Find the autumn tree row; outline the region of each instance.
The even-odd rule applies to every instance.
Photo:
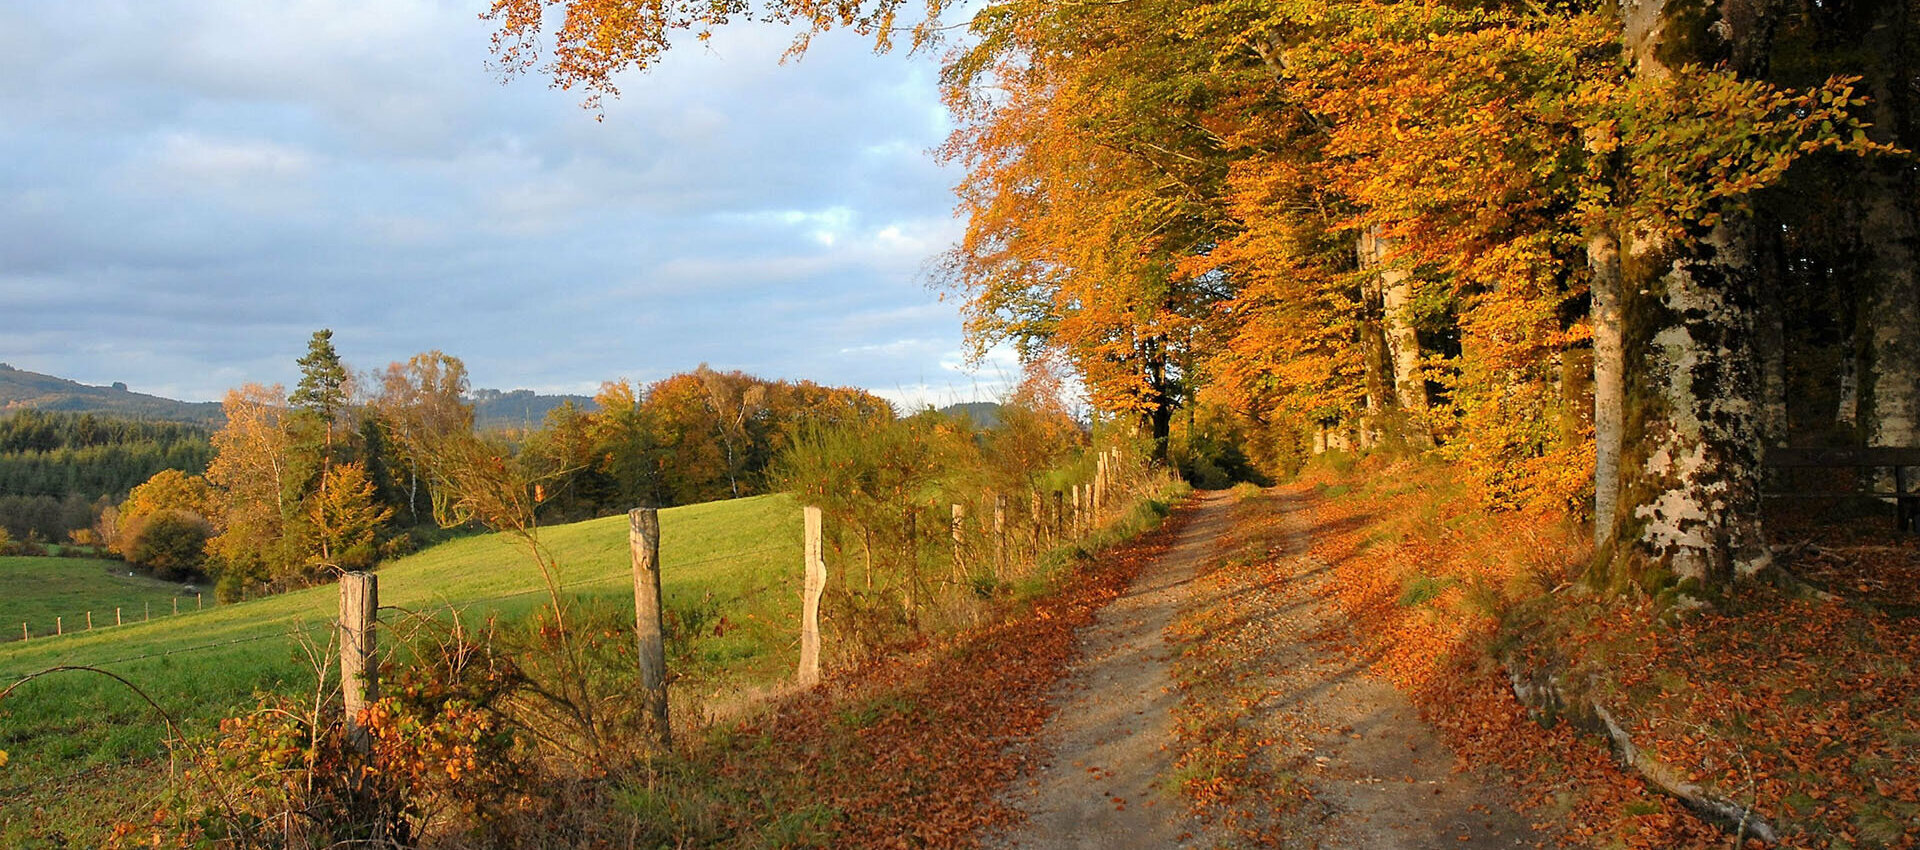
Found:
[[[252,384],[229,392],[223,404],[227,424],[212,436],[214,455],[203,477],[172,468],[156,474],[105,516],[98,534],[114,551],[163,575],[215,574],[226,598],[306,584],[408,551],[425,539],[484,520],[474,501],[525,504],[516,522],[563,522],[618,513],[639,505],[668,506],[766,492],[770,462],[805,427],[893,420],[890,404],[863,391],[762,379],[700,367],[644,387],[624,381],[605,384],[591,411],[569,403],[553,410],[537,430],[477,434],[464,363],[434,350],[357,379],[323,330],[313,335],[294,391]]]
[[[1914,45],[1915,9],[1899,0],[1816,3],[1651,0],[1635,4],[1332,0],[1130,0],[1121,3],[996,0],[977,7],[943,64],[946,97],[959,125],[944,153],[967,170],[959,190],[969,229],[944,265],[968,304],[968,330],[979,347],[1010,341],[1031,358],[1061,353],[1077,367],[1099,409],[1129,416],[1164,445],[1177,407],[1212,402],[1237,411],[1276,463],[1320,448],[1393,443],[1454,458],[1496,507],[1557,506],[1593,516],[1601,549],[1595,576],[1607,583],[1720,585],[1767,568],[1757,489],[1765,447],[1786,443],[1920,445],[1920,283],[1915,282]],[[819,30],[848,27],[893,42],[903,2],[682,5],[675,14],[633,16],[616,0],[495,0],[496,50],[512,66],[545,65],[559,84],[613,94],[613,73],[657,60],[674,28],[705,30],[752,11]],[[933,1],[911,33],[921,47],[948,32]],[[551,6],[566,12],[549,42],[541,30]]]

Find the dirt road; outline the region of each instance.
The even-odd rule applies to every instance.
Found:
[[[1143,569],[1123,596],[1110,603],[1080,636],[1081,658],[1055,697],[1058,710],[1041,736],[1051,761],[1012,789],[1012,804],[1029,816],[1028,824],[998,846],[1039,850],[1062,848],[1166,848],[1201,845],[1192,837],[1178,789],[1164,787],[1162,779],[1172,764],[1174,685],[1170,673],[1170,646],[1164,634],[1187,596],[1195,571],[1210,557],[1226,529],[1228,500],[1221,493],[1207,493],[1168,553]]]
[[[1182,611],[1234,599],[1236,642],[1251,635],[1242,663],[1270,694],[1242,718],[1275,743],[1257,755],[1260,769],[1306,784],[1308,802],[1290,812],[1252,814],[1278,818],[1284,846],[1378,848],[1489,848],[1531,845],[1535,840],[1522,817],[1500,802],[1507,794],[1453,768],[1453,758],[1396,689],[1363,673],[1365,664],[1340,637],[1345,626],[1329,598],[1331,575],[1307,555],[1310,530],[1293,503],[1284,502],[1287,532],[1267,563],[1216,570],[1231,523],[1232,498],[1224,493],[1202,493],[1197,509],[1168,553],[1143,569],[1126,594],[1111,603],[1080,636],[1082,657],[1054,696],[1057,711],[1041,736],[1049,760],[1010,790],[1008,802],[1029,817],[1023,827],[988,843],[999,848],[1102,848],[1113,849],[1235,846],[1235,838],[1199,823],[1168,778],[1176,757],[1174,655],[1179,649],[1165,634]]]

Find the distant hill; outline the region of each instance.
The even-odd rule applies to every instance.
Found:
[[[591,397],[580,395],[543,395],[530,390],[520,389],[505,392],[491,389],[479,389],[469,392],[468,399],[473,403],[475,411],[475,426],[477,430],[531,429],[540,427],[549,411],[569,401],[588,411],[598,410]]]
[[[968,403],[958,403],[941,408],[936,412],[950,416],[968,417],[978,428],[989,429],[997,427],[1001,421],[1000,413],[1001,405],[995,402],[972,402]]]
[[[225,421],[218,402],[184,402],[130,391],[124,383],[101,386],[84,385],[70,380],[18,369],[0,362],[0,413],[23,409],[109,415],[122,418],[179,422],[217,427]]]

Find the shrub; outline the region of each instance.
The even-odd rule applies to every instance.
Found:
[[[125,551],[129,561],[151,569],[155,577],[164,580],[176,580],[198,573],[206,560],[206,544],[212,532],[210,525],[199,516],[184,511],[164,510],[143,519],[132,533]]]

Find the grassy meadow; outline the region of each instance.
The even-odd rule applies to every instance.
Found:
[[[118,607],[127,621],[139,621],[150,611],[155,617],[172,614],[173,597],[184,585],[131,574],[117,561],[73,558],[0,556],[0,642],[20,640],[22,623],[33,636],[54,634],[57,618],[64,618],[64,627],[68,632],[85,630],[87,612],[93,612],[96,627],[112,626]],[[193,609],[195,599],[190,594],[182,600],[188,610]]]
[[[774,681],[790,672],[796,656],[802,540],[801,511],[791,496],[773,495],[667,509],[660,512],[663,589],[669,622],[686,634],[669,649],[681,686],[713,691]],[[325,648],[338,605],[338,590],[330,585],[119,627],[0,645],[0,689],[34,672],[61,665],[90,665],[114,672],[146,692],[191,735],[252,704],[257,691],[309,692],[317,680],[301,639]],[[0,704],[0,750],[9,754],[0,771],[0,845],[50,825],[36,807],[73,812],[75,795],[128,805],[140,802],[111,794],[115,786],[153,772],[149,761],[164,756],[164,726],[155,711],[127,688],[101,675],[64,671],[26,683]],[[528,614],[547,599],[542,578],[525,551],[501,535],[478,535],[449,542],[381,567],[382,624],[403,623],[410,612],[443,612],[450,606],[473,616],[494,612],[510,619]],[[623,610],[630,625],[632,592],[626,517],[618,516],[543,529],[540,538],[560,564],[564,592],[603,612]],[[69,603],[33,601],[41,581],[4,584],[6,610]],[[92,573],[101,588],[113,588],[98,562],[71,562]],[[0,560],[0,582],[17,568]],[[65,565],[55,558],[18,568]],[[119,590],[94,591],[108,600]],[[65,589],[64,578],[44,586]]]

